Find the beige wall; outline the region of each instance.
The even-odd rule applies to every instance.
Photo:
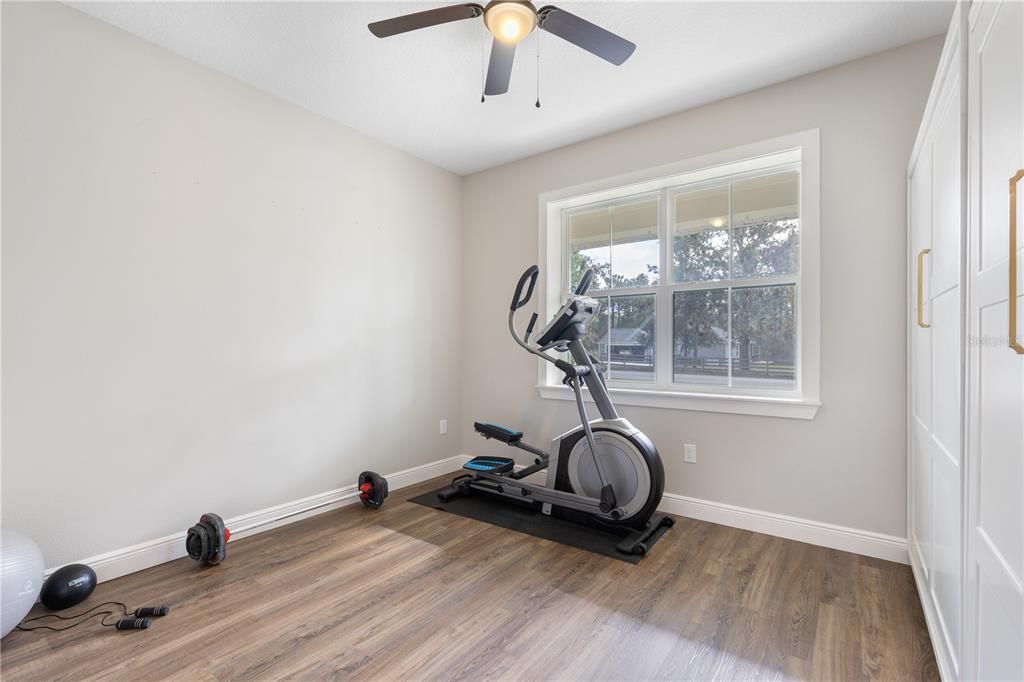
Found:
[[[457,454],[496,451],[469,428],[474,418],[508,422],[542,444],[574,421],[573,404],[538,398],[534,361],[514,346],[504,325],[507,306],[517,275],[537,258],[537,197],[540,193],[815,127],[822,130],[822,407],[814,422],[627,407],[620,410],[653,438],[667,462],[668,492],[904,536],[904,169],[941,43],[926,41],[461,179],[60,5],[3,3],[3,507],[3,523],[36,537],[51,566],[185,530],[203,510],[234,516],[349,484],[364,467],[389,472]],[[682,464],[682,442],[698,444],[698,464]],[[453,425],[449,436],[436,433],[442,417]]]
[[[184,530],[205,510],[231,517],[352,483],[364,467],[388,473],[459,453],[459,435],[438,436],[438,419],[460,423],[459,309],[461,179],[61,5],[4,3],[3,11],[3,524],[25,531],[40,543],[49,567]]]
[[[667,492],[905,537],[905,169],[941,47],[941,38],[935,38],[469,176],[464,182],[463,338],[466,367],[463,376],[463,450],[468,453],[497,452],[496,447],[472,434],[473,419],[494,420],[524,429],[529,440],[544,444],[576,419],[574,404],[538,398],[535,360],[517,349],[506,330],[507,304],[516,280],[526,266],[537,261],[537,200],[541,193],[814,128],[821,128],[822,407],[813,421],[621,406],[620,412],[650,436],[666,460]],[[698,463],[682,463],[683,442],[698,445]]]

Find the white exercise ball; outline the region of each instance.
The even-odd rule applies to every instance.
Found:
[[[36,602],[42,585],[44,573],[44,560],[39,548],[27,535],[5,528],[0,531],[0,589],[2,616],[2,629],[0,637],[6,636],[25,616]]]

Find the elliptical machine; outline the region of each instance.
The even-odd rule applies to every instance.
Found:
[[[463,466],[469,473],[453,479],[452,486],[438,493],[442,501],[478,492],[506,501],[534,506],[547,515],[595,525],[622,535],[617,551],[642,556],[674,521],[670,516],[655,513],[664,491],[664,469],[656,448],[644,434],[616,412],[597,359],[588,353],[581,340],[591,319],[598,312],[599,302],[586,295],[593,278],[593,270],[587,270],[576,290],[540,332],[535,342],[529,342],[539,316],[534,312],[522,337],[517,333],[514,322],[516,312],[530,302],[540,269],[534,264],[523,273],[515,289],[508,319],[510,333],[520,347],[554,365],[564,374],[563,383],[573,390],[581,424],[551,441],[550,454],[522,441],[523,433],[496,424],[475,422],[474,429],[486,439],[495,439],[535,455],[534,464],[518,470],[510,457],[476,456]],[[589,420],[581,391],[585,384],[601,418]],[[547,475],[544,486],[523,479],[546,469]],[[569,352],[572,362],[548,354]]]

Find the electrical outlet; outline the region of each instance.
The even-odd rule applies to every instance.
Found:
[[[696,463],[697,459],[697,449],[695,444],[684,444],[683,454],[684,462],[691,463]]]
[[[439,432],[442,436],[447,433],[448,428],[447,419],[442,419],[439,423]]]

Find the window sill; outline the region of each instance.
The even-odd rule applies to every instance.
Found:
[[[778,398],[774,397],[691,393],[609,387],[609,391],[615,404],[666,409],[686,410],[809,420],[814,419],[821,402],[799,398]],[[541,398],[572,401],[574,397],[572,391],[567,387],[559,385],[539,385],[538,390]],[[589,393],[584,392],[585,399],[590,401]]]

